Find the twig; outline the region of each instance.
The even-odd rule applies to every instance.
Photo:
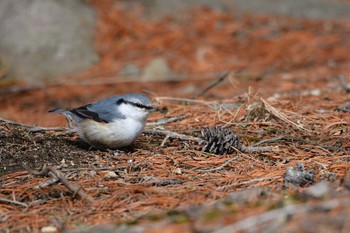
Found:
[[[157,97],[154,99],[158,102],[161,102],[163,100],[168,100],[178,102],[189,105],[192,104],[212,105],[214,105],[220,103],[220,101],[210,101],[196,100],[184,98],[168,97]]]
[[[273,151],[274,147],[270,146],[262,147],[249,146],[241,145],[240,151],[247,153],[260,153]]]
[[[28,207],[28,205],[24,203],[16,201],[6,199],[2,198],[0,198],[0,202],[4,202],[9,204],[18,205],[24,207]]]
[[[165,144],[169,138],[171,136],[167,135],[166,135],[163,140],[160,146],[160,147],[164,147],[165,145]]]
[[[346,78],[342,75],[338,75],[337,77],[343,90],[344,90],[348,93],[350,93],[350,86],[345,79]]]
[[[32,132],[49,131],[66,131],[70,130],[68,128],[52,127],[42,127],[30,125],[23,124],[9,120],[2,118],[0,118],[0,122],[3,122],[7,124],[21,127],[25,128]]]
[[[234,183],[226,185],[216,188],[216,190],[223,190],[227,188],[231,188],[237,186],[248,184],[264,181],[275,179],[278,179],[282,177],[280,176],[274,176],[270,177],[266,177],[253,179],[241,182]]]
[[[199,172],[208,173],[220,170],[222,169],[226,166],[233,161],[238,159],[238,157],[234,157],[226,161],[221,165],[217,167],[210,169],[204,170],[200,169],[196,170]]]
[[[261,214],[255,216],[249,217],[235,223],[226,226],[213,232],[215,233],[229,233],[240,232],[249,230],[250,231],[257,231],[257,226],[271,222],[276,221],[280,222],[281,220],[284,222],[294,215],[305,212],[322,211],[328,211],[337,208],[341,206],[349,206],[350,202],[349,197],[344,200],[335,199],[326,201],[316,204],[306,204],[306,203],[295,205],[288,206],[281,208],[265,212]]]
[[[183,184],[184,182],[184,181],[176,179],[164,179],[166,180],[155,181],[148,183],[144,183],[146,184],[154,186],[161,186],[176,185]]]
[[[311,131],[305,128],[301,125],[294,122],[288,119],[288,117],[284,114],[276,109],[277,108],[272,107],[269,103],[262,98],[260,98],[260,99],[264,105],[266,110],[271,114],[281,120],[296,127],[296,128],[310,132]]]
[[[189,136],[182,134],[177,133],[172,131],[164,130],[157,130],[154,129],[150,130],[146,130],[142,133],[154,135],[161,135],[165,136],[169,138],[173,138],[188,141],[193,141],[198,143],[204,140],[201,140],[203,139],[197,137]]]
[[[49,179],[42,182],[35,186],[34,189],[38,189],[46,187],[54,184],[58,182],[59,180],[60,182],[59,178],[58,178],[54,176],[54,177],[51,178],[53,179]]]
[[[216,86],[222,82],[230,75],[231,75],[231,72],[227,72],[225,73],[217,79],[212,81],[213,82],[210,82],[208,86],[207,86],[201,91],[193,96],[192,95],[192,99],[193,97],[194,99],[199,97],[203,95],[211,89]]]
[[[191,116],[189,115],[185,115],[183,116],[176,117],[161,119],[157,120],[157,122],[149,122],[145,125],[150,126],[156,126],[163,125],[174,122],[182,120],[187,118]]]
[[[76,171],[96,171],[111,170],[116,169],[116,167],[94,167],[88,168],[90,167],[85,168],[82,167],[78,168],[74,168],[62,169],[61,171],[65,172]]]
[[[281,137],[269,138],[271,139],[262,140],[251,145],[255,147],[256,146],[267,143],[271,143],[281,141],[281,140],[285,140],[287,138],[284,136],[279,136]]]
[[[24,86],[12,86],[8,88],[3,88],[0,90],[0,94],[17,93],[28,91],[32,90],[41,89],[47,88],[47,85],[28,85]]]
[[[71,191],[75,194],[77,194],[84,199],[85,199],[90,202],[92,202],[95,200],[90,196],[78,185],[70,182],[65,178],[64,174],[52,167],[44,165],[40,172],[32,169],[28,166],[25,164],[21,163],[21,166],[33,175],[44,176],[48,175],[50,172],[54,175],[50,175],[54,178],[54,177],[58,178],[60,182],[64,185]]]
[[[27,91],[46,89],[56,87],[79,86],[91,86],[102,85],[115,84],[136,83],[134,82],[141,83],[140,78],[136,75],[133,76],[128,74],[127,78],[117,79],[115,77],[115,71],[98,71],[88,76],[84,75],[84,80],[74,79],[70,76],[63,77],[60,81],[48,84],[31,85],[21,86],[12,86],[8,88],[4,88],[0,89],[0,94],[15,94]],[[191,76],[195,76],[194,82],[202,82],[205,80],[211,80],[213,75],[218,75],[220,72],[199,72],[197,73],[191,73],[187,75]],[[168,76],[166,80],[163,79],[155,80],[151,81],[161,83],[172,81],[180,81],[186,79],[180,74],[174,74],[169,78]],[[102,75],[105,77],[107,75],[111,78],[101,79],[96,79],[94,78]],[[126,76],[126,75],[119,75],[122,76]]]

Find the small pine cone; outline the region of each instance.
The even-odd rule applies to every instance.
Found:
[[[205,145],[203,146],[202,151],[213,153],[221,155],[226,153],[227,154],[231,154],[235,151],[234,147],[235,148],[239,150],[241,149],[241,144],[238,135],[234,134],[230,128],[224,128],[221,126],[215,126],[213,127],[209,127],[205,128],[201,131]]]

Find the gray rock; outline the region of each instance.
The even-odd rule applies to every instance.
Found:
[[[331,188],[329,183],[327,182],[321,182],[319,183],[318,183],[309,187],[305,192],[306,196],[314,198],[322,198],[326,196],[329,196],[331,192]]]
[[[119,73],[120,75],[125,76],[135,76],[140,75],[141,71],[139,67],[136,65],[131,64],[124,66]]]
[[[98,61],[98,56],[93,49],[93,43],[96,20],[96,15],[95,11],[80,0],[0,0],[0,53],[1,63],[8,64],[9,72],[9,76],[19,79],[35,82],[51,79],[63,75],[78,71],[86,68]]]
[[[167,80],[170,76],[171,71],[165,59],[161,58],[157,58],[153,60],[144,68],[143,73],[142,80],[145,81],[152,81]]]

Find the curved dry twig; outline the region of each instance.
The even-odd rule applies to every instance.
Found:
[[[42,127],[30,125],[23,124],[9,120],[2,118],[0,118],[0,122],[3,122],[10,125],[22,127],[27,129],[32,132],[49,131],[65,131],[69,130],[68,128],[56,127]]]
[[[31,174],[34,175],[41,176],[45,176],[50,174],[52,177],[56,178],[71,191],[75,194],[77,194],[82,198],[90,202],[93,202],[94,200],[91,196],[86,193],[80,186],[74,183],[68,181],[67,179],[62,172],[59,171],[52,167],[45,165],[43,167],[40,171],[37,171],[32,169],[27,165],[22,163],[21,166]]]

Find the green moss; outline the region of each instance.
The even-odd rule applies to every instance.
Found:
[[[213,210],[206,212],[203,217],[204,219],[210,221],[208,220],[213,220],[218,218],[223,214],[218,210]]]

